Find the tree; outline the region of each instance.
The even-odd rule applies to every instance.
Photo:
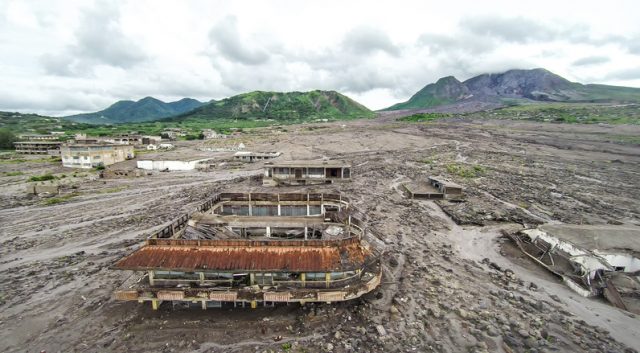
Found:
[[[7,129],[0,129],[0,149],[13,149],[14,147],[13,143],[18,140],[15,134],[9,130]]]

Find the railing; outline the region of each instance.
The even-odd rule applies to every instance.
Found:
[[[335,202],[344,204],[346,208],[352,210],[349,225],[355,226],[360,233],[364,234],[363,222],[352,215],[360,213],[350,207],[350,199],[340,194],[316,193],[220,193],[213,196],[213,197],[201,204],[196,209],[197,212],[205,212],[209,210],[219,203],[227,201],[243,201],[250,202],[269,201],[273,202],[290,201],[309,202],[313,201],[330,202]],[[190,218],[193,213],[188,213],[182,215],[160,230],[150,235],[147,239],[160,239],[171,238],[178,234],[186,227]]]

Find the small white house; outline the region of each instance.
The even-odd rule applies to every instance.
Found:
[[[163,149],[173,149],[174,147],[174,145],[169,143],[160,143],[158,146],[158,148]]]
[[[158,145],[152,144],[148,144],[150,145],[147,145],[146,149],[149,150],[158,150]]]

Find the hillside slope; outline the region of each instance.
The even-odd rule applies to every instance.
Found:
[[[317,90],[308,92],[272,92],[256,91],[238,95],[204,105],[192,111],[166,120],[171,121],[224,119],[270,119],[283,121],[325,119],[337,120],[339,119],[368,118],[376,115],[366,107],[335,91],[321,91]]]
[[[147,97],[137,101],[133,101],[127,100],[119,101],[107,108],[98,112],[74,115],[65,117],[65,119],[77,122],[96,124],[108,124],[136,122],[152,121],[184,113],[190,111],[205,104],[192,98],[185,98],[178,101],[166,103],[153,97]]]
[[[525,100],[555,102],[622,102],[631,103],[640,102],[640,88],[634,88],[604,85],[575,83],[544,69],[532,69],[530,70],[510,70],[503,73],[491,74],[483,74],[461,82],[451,76],[439,79],[436,83],[427,85],[405,102],[399,103],[382,110],[422,109],[452,104],[485,103],[502,104],[507,101],[520,100]]]

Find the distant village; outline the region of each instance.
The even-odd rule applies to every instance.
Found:
[[[48,134],[25,134],[18,136],[19,140],[13,144],[18,154],[31,154],[48,155],[60,158],[63,166],[73,168],[99,168],[135,158],[135,150],[146,150],[151,151],[172,149],[176,146],[172,142],[182,137],[187,136],[187,132],[179,128],[170,128],[161,132],[161,136],[145,135],[134,132],[113,136],[89,136],[85,134],[76,134],[72,139],[64,140],[65,132],[59,131],[52,131]],[[218,139],[224,139],[232,135],[221,134],[211,129],[203,129],[200,136],[205,140]],[[244,152],[238,156],[238,160],[251,161],[257,157],[248,152]],[[235,149],[244,149],[243,145]]]

